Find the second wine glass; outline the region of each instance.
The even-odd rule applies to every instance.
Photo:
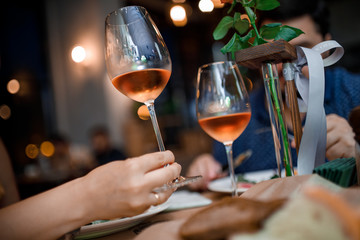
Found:
[[[106,17],[105,26],[105,56],[108,74],[115,88],[128,97],[134,100],[145,104],[148,108],[155,133],[158,145],[160,151],[165,151],[165,148],[156,117],[154,105],[154,101],[161,93],[169,80],[171,73],[171,60],[169,52],[159,31],[146,9],[140,6],[128,6],[119,9],[111,13]],[[180,177],[173,182],[153,191],[163,191],[172,188],[182,186],[191,182],[199,180],[200,176],[197,176],[188,178]]]
[[[198,70],[197,81],[196,108],[198,121],[202,129],[210,136],[216,140],[224,144],[226,151],[228,163],[231,182],[232,196],[237,196],[237,183],[233,165],[232,145],[234,140],[238,138],[248,125],[251,117],[251,110],[247,92],[239,69],[235,62],[229,61],[208,64],[201,66]]]

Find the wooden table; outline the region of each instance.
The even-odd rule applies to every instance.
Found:
[[[96,239],[109,240],[113,240],[117,239],[126,240],[150,240],[154,239],[179,240],[183,240],[179,235],[179,230],[183,223],[191,216],[205,207],[201,207],[197,208],[192,208],[169,212],[160,213],[149,218],[137,225],[127,230]],[[285,199],[295,192],[301,191],[302,187],[306,185],[309,181],[313,183],[317,182],[319,184],[325,186],[329,184],[326,180],[314,174],[315,175],[306,175],[283,178],[273,179],[261,182],[257,184],[245,192],[241,194],[240,198],[246,198],[261,201]],[[212,204],[226,197],[230,197],[232,195],[212,192],[203,192],[203,196],[213,200]],[[360,196],[360,188],[357,186],[352,188],[343,189],[342,192],[352,191],[353,196]],[[353,190],[356,190],[355,195]]]
[[[182,240],[178,235],[179,229],[183,222],[191,216],[191,215],[204,208],[205,207],[198,207],[196,208],[192,208],[169,212],[160,213],[127,230],[112,234],[112,235],[105,236],[97,239],[106,240],[126,240],[131,239],[138,240],[145,239],[143,240],[156,239],[179,240]],[[212,192],[203,192],[202,195],[214,201],[213,203],[222,199],[222,198],[232,196],[229,194],[218,193]]]

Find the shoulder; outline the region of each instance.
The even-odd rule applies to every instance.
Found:
[[[331,68],[327,68],[325,72],[326,84],[338,87],[345,88],[353,88],[354,91],[358,91],[360,88],[360,74],[358,73],[353,73],[348,71],[344,68],[340,67],[335,67]]]
[[[360,74],[352,73],[341,67],[333,67],[331,68],[327,68],[325,72],[325,99],[324,103],[327,114],[332,113],[336,113],[346,117],[350,109],[360,104]]]

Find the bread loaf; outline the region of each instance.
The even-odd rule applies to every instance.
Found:
[[[332,192],[324,188],[315,186],[304,188],[301,193],[288,200],[284,207],[275,213],[266,220],[263,229],[255,234],[241,234],[231,237],[231,240],[286,240],[290,239],[295,240],[311,239],[344,240],[360,240],[360,220],[359,203],[355,206],[351,206],[343,197],[342,192]]]
[[[223,239],[236,232],[254,232],[260,229],[264,220],[275,211],[282,206],[285,200],[278,200],[267,202],[258,201],[240,198],[232,198],[228,197],[198,212],[189,218],[180,228],[180,235],[187,240],[204,239],[210,240],[215,239]]]

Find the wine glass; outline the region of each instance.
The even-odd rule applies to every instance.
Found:
[[[105,22],[105,57],[108,74],[115,88],[128,97],[136,101],[143,103],[147,106],[155,133],[158,145],[160,151],[165,151],[165,147],[162,139],[155,112],[154,101],[161,93],[165,87],[170,77],[172,65],[170,55],[163,39],[158,29],[146,9],[140,6],[127,6],[114,11],[107,15]],[[156,191],[162,191],[170,188],[182,186],[191,182],[198,180],[201,176],[197,176],[188,178],[180,177],[172,182],[161,188],[156,189]]]
[[[237,183],[234,172],[232,149],[233,141],[238,138],[248,125],[251,117],[251,110],[246,89],[239,69],[235,62],[229,61],[217,62],[201,66],[198,70],[197,81],[196,107],[198,122],[202,129],[210,136],[216,140],[224,144],[226,151],[231,182],[232,197],[237,196]]]

